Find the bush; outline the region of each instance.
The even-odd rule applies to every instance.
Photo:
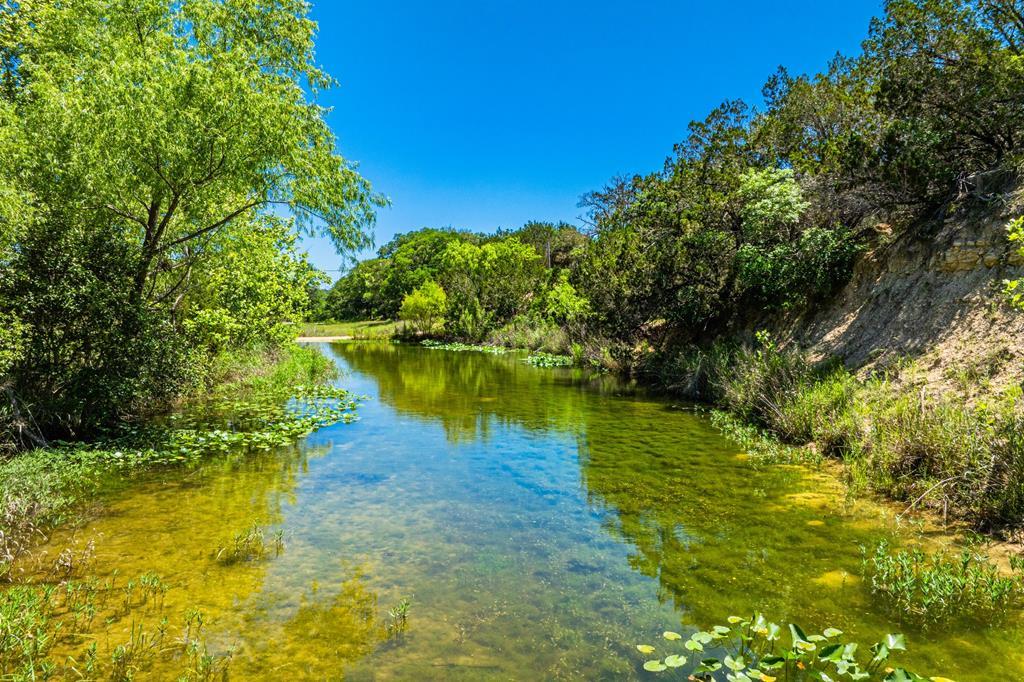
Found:
[[[429,280],[418,288],[404,297],[399,314],[401,320],[412,322],[420,333],[431,333],[437,324],[444,324],[444,317],[448,308],[448,300],[445,292],[435,281]]]
[[[513,348],[518,348],[557,354],[570,354],[572,345],[567,331],[558,325],[535,314],[526,314],[517,316],[498,329],[490,333],[487,338],[487,343]]]

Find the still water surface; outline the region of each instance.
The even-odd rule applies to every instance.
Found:
[[[159,473],[111,493],[102,513],[83,527],[55,536],[52,548],[95,541],[97,575],[159,573],[171,586],[161,615],[176,623],[190,607],[202,610],[211,651],[232,650],[232,679],[462,680],[647,679],[635,643],[658,643],[665,628],[686,633],[756,611],[817,630],[834,625],[865,644],[892,629],[907,632],[911,654],[899,659],[920,672],[969,679],[1024,679],[1019,618],[999,628],[923,632],[895,624],[860,582],[860,547],[894,532],[889,513],[876,505],[850,503],[832,478],[791,467],[755,467],[702,417],[659,398],[632,391],[609,377],[585,378],[577,370],[533,368],[519,356],[433,350],[395,344],[354,342],[320,346],[341,368],[339,384],[366,398],[356,423],[322,429],[293,448],[258,456],[217,458],[192,471]],[[254,522],[286,534],[283,554],[265,561],[223,566],[211,559],[211,551]],[[388,612],[405,597],[411,602],[407,633],[390,641],[382,635]],[[122,620],[100,635],[113,645],[129,626]]]

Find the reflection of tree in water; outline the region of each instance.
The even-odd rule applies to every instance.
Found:
[[[658,581],[661,598],[703,625],[760,608],[778,618],[815,613],[840,598],[861,605],[864,596],[855,586],[841,591],[819,579],[831,570],[859,574],[858,544],[870,542],[871,532],[854,530],[849,523],[828,528],[809,525],[830,514],[816,504],[802,504],[806,499],[788,497],[805,489],[800,473],[785,467],[755,468],[735,457],[736,451],[702,419],[691,414],[668,411],[664,406],[640,402],[619,404],[619,417],[590,419],[579,447],[582,478],[591,504],[605,512],[605,530],[636,548],[628,560],[634,569]]]
[[[452,352],[398,344],[370,343],[334,344],[330,349],[354,370],[376,380],[381,400],[402,412],[441,422],[450,442],[464,442],[478,438],[487,439],[494,423],[504,426],[517,425],[532,430],[557,430],[575,432],[580,426],[587,396],[592,390],[584,390],[582,383],[592,384],[577,373],[539,369],[526,365],[519,354],[499,355],[472,351]],[[575,386],[577,390],[565,390],[565,386]]]

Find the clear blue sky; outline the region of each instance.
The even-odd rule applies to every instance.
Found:
[[[314,0],[313,16],[319,23],[318,60],[341,84],[321,96],[321,103],[334,107],[329,119],[342,151],[393,205],[380,213],[374,234],[378,246],[396,234],[425,226],[463,228],[480,231],[517,227],[529,220],[576,221],[578,197],[616,175],[658,170],[691,119],[702,118],[723,99],[740,98],[758,104],[762,82],[781,64],[795,73],[819,71],[836,52],[856,53],[872,16],[881,12],[881,0],[734,2],[635,1],[631,2],[440,0],[434,1]],[[324,240],[305,241],[315,264],[328,271],[342,267],[343,261]]]

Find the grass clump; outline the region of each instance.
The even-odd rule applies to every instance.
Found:
[[[728,625],[717,625],[708,630],[695,632],[686,641],[678,632],[666,631],[661,637],[671,644],[664,645],[667,654],[660,658],[652,658],[659,648],[649,644],[638,644],[634,648],[647,658],[642,665],[643,670],[654,673],[681,673],[684,679],[701,682],[723,679],[780,682],[845,679],[892,682],[926,682],[930,679],[894,665],[893,654],[907,649],[903,634],[888,634],[870,647],[860,647],[858,643],[845,640],[841,630],[830,627],[817,634],[807,634],[799,625],[791,624],[786,629],[758,614],[750,618],[728,617]]]
[[[760,451],[764,459],[792,460],[784,444],[844,460],[853,489],[869,489],[906,502],[908,510],[922,506],[965,521],[981,529],[1019,531],[1024,521],[1024,401],[1020,387],[983,400],[972,394],[940,393],[916,378],[915,366],[907,362],[884,373],[861,380],[835,363],[812,364],[798,349],[778,347],[768,335],[759,333],[754,344],[746,346],[719,345],[651,359],[639,370],[658,377],[662,386],[690,397],[715,404],[734,417],[718,416],[715,421],[744,447]]]
[[[884,539],[871,551],[864,547],[863,571],[873,593],[883,599],[894,615],[927,625],[959,618],[969,618],[989,624],[1024,605],[1024,562],[1016,558],[1011,559],[1011,572],[1007,575],[986,556],[965,549],[955,556],[943,553],[930,555],[919,548],[894,551]]]
[[[268,536],[262,527],[255,522],[245,530],[235,534],[231,541],[217,548],[213,553],[213,558],[219,563],[227,566],[242,562],[263,560],[272,556],[277,557],[284,551],[284,532],[279,530]]]

